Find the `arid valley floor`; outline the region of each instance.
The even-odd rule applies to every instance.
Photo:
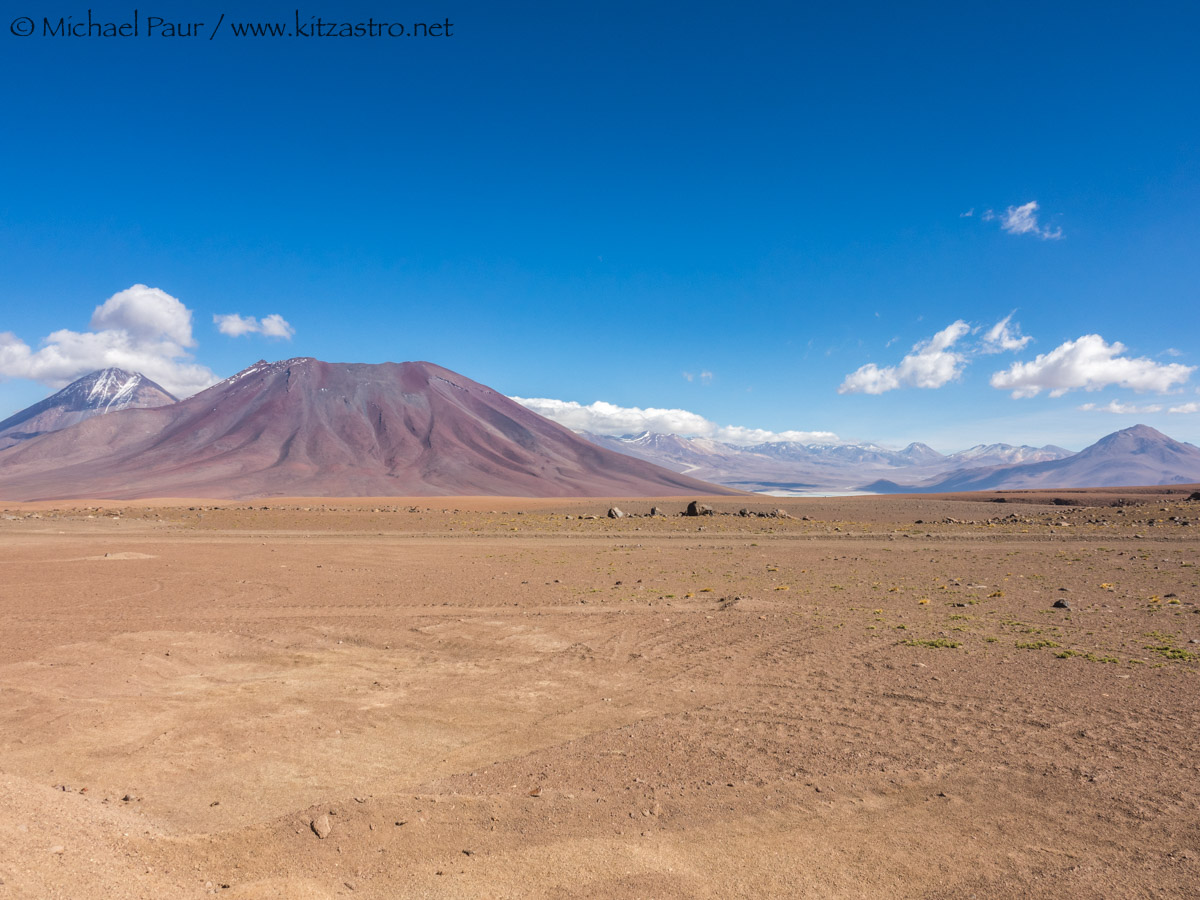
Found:
[[[678,517],[688,499],[613,501],[634,518],[606,519],[606,500],[410,499],[9,504],[0,513],[0,898],[333,897],[1191,897],[1200,890],[1200,503],[1187,498],[1193,487],[969,498],[715,499],[716,517]],[[736,515],[740,508],[788,511],[790,518]],[[643,517],[656,504],[672,515]]]

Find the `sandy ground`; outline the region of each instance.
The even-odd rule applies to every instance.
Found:
[[[1169,491],[1011,496],[1006,504],[937,498],[717,499],[714,518],[604,518],[607,502],[456,499],[44,504],[0,510],[0,898],[567,897],[1195,897],[1200,891],[1200,503]],[[677,500],[617,502],[627,513],[683,509]],[[787,510],[792,518],[737,516],[738,508]]]

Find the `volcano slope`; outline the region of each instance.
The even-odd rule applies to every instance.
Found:
[[[598,447],[486,387],[431,363],[336,364],[300,357],[276,363],[261,362],[191,398],[169,406],[110,413],[0,452],[0,497],[12,499],[192,497],[464,495],[555,496],[725,494],[737,493]]]
[[[1125,493],[1011,494],[1003,505],[972,498],[715,499],[712,518],[645,517],[653,503],[678,514],[680,501],[445,499],[89,504],[0,510],[0,896],[20,898],[660,897],[967,898],[1195,897],[1200,891],[1199,639],[1200,505],[1163,489]],[[738,516],[741,505],[762,513],[783,505],[793,518]],[[637,517],[605,519],[611,501]]]

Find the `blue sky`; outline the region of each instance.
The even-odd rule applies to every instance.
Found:
[[[0,145],[0,418],[100,364],[133,363],[181,392],[264,359],[306,355],[332,361],[431,360],[514,396],[560,401],[540,408],[595,428],[676,427],[720,437],[815,432],[898,445],[919,439],[947,452],[980,442],[1055,443],[1074,449],[1137,421],[1200,443],[1200,178],[1199,55],[1193,50],[1200,12],[1194,4],[854,4],[607,4],[343,3],[323,12],[331,22],[453,22],[453,35],[439,38],[234,38],[231,22],[294,22],[295,3],[188,4],[201,36],[175,39],[142,34],[126,38],[44,36],[42,19],[86,21],[87,6],[6,3],[0,45],[5,140]],[[94,21],[129,22],[133,7],[92,2]],[[12,33],[19,16],[35,23],[31,37]]]

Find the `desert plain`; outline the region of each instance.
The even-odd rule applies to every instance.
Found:
[[[1200,509],[1187,487],[929,497],[711,498],[716,516],[680,517],[688,498],[556,500],[489,498],[102,501],[8,504],[0,512],[0,898],[659,897],[1193,897],[1200,891]]]

